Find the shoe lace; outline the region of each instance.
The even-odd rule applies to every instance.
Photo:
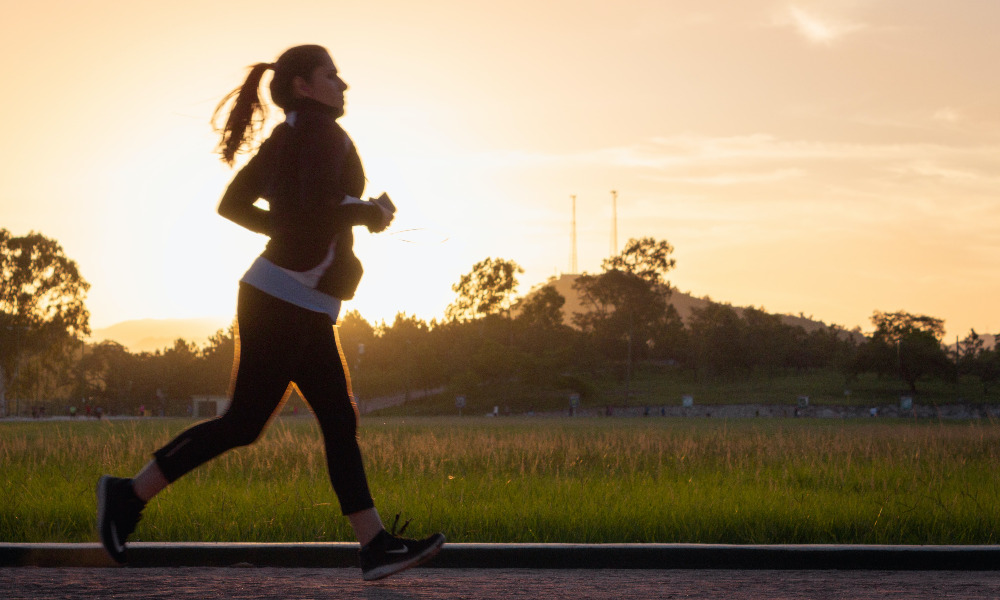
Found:
[[[393,536],[400,537],[406,529],[408,525],[411,521],[411,519],[407,519],[402,526],[397,532],[396,528],[398,524],[400,517],[400,513],[397,512],[393,523],[389,533]]]

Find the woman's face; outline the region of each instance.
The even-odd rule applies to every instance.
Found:
[[[348,85],[342,80],[332,60],[327,59],[326,63],[315,68],[309,81],[297,77],[293,83],[296,94],[313,99],[326,105],[339,109],[343,113],[345,102],[344,92],[348,89]]]

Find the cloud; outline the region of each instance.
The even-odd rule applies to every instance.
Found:
[[[957,110],[949,107],[944,107],[934,112],[933,119],[949,123],[953,123],[958,122],[961,118],[961,116]]]
[[[820,15],[816,11],[792,4],[788,6],[775,17],[775,24],[792,28],[809,41],[815,44],[830,45],[844,36],[866,28],[868,24],[850,22],[824,15]]]
[[[580,154],[564,156],[564,160],[589,163],[601,163],[611,166],[659,169],[729,165],[747,165],[768,162],[825,161],[892,161],[901,162],[925,159],[943,161],[979,158],[994,162],[1000,150],[997,146],[957,146],[927,143],[901,143],[897,144],[851,143],[781,139],[769,134],[755,134],[739,136],[708,136],[686,134],[674,136],[654,138],[647,142],[628,146],[602,149]]]
[[[650,178],[659,181],[673,183],[682,183],[696,185],[719,186],[725,186],[755,183],[769,183],[801,177],[805,175],[805,171],[797,168],[786,168],[763,172],[727,172],[706,176],[658,176]]]
[[[572,153],[552,153],[515,151],[466,154],[438,158],[434,162],[450,168],[473,169],[538,168],[616,168],[655,171],[657,176],[681,178],[687,182],[708,185],[733,185],[738,183],[777,181],[801,176],[814,165],[845,165],[858,162],[866,170],[876,166],[891,167],[933,164],[943,169],[969,170],[962,165],[993,165],[1000,171],[1000,145],[954,145],[930,143],[851,143],[779,138],[768,133],[733,136],[714,136],[686,134],[654,138],[628,145],[602,148]],[[909,170],[913,174],[928,176],[930,172]]]
[[[967,169],[943,167],[931,161],[922,160],[899,166],[895,166],[888,168],[892,172],[900,175],[936,179],[949,183],[968,184],[978,184],[995,185],[1000,184],[1000,178],[986,175]]]

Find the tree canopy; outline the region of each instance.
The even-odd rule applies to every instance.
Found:
[[[669,257],[675,249],[665,240],[658,241],[651,237],[631,238],[621,253],[606,259],[602,263],[602,267],[606,272],[616,270],[622,271],[637,276],[649,284],[658,286],[666,284],[663,276],[676,266],[676,260]]]
[[[924,332],[929,334],[939,341],[944,337],[944,320],[929,316],[912,314],[905,311],[899,311],[888,313],[876,310],[871,317],[871,322],[877,328],[874,335],[893,343],[897,342],[905,336],[919,332]]]
[[[55,354],[64,347],[68,340],[89,334],[89,316],[84,301],[90,286],[81,276],[77,264],[66,256],[61,246],[54,240],[34,231],[21,237],[13,236],[7,229],[0,229],[0,334],[0,412],[6,411],[6,389],[23,357],[48,353]]]
[[[875,310],[870,320],[876,328],[870,341],[860,348],[855,363],[855,371],[860,372],[868,371],[882,374],[895,373],[907,383],[912,393],[917,391],[916,383],[927,375],[953,380],[957,375],[956,368],[941,345],[941,339],[944,334],[944,323],[942,319],[900,311],[889,313]]]
[[[494,259],[489,257],[475,264],[471,272],[461,276],[460,281],[451,287],[458,295],[454,303],[448,306],[445,313],[447,318],[451,320],[473,319],[509,310],[518,286],[517,275],[525,272],[515,261],[498,258]]]

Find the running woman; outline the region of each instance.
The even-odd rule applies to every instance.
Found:
[[[238,348],[230,407],[223,416],[193,425],[154,453],[153,459],[132,479],[102,476],[97,486],[99,536],[105,549],[118,564],[127,563],[126,540],[135,528],[148,501],[178,478],[231,448],[252,444],[264,429],[293,381],[311,406],[323,433],[329,476],[343,512],[348,518],[361,547],[359,554],[364,580],[379,579],[429,560],[440,550],[446,538],[440,532],[421,540],[407,539],[386,531],[370,494],[357,438],[358,414],[334,327],[343,301],[352,298],[363,270],[353,251],[353,226],[365,225],[372,232],[382,232],[392,221],[394,208],[386,195],[375,201],[361,201],[366,179],[356,147],[336,122],[344,112],[344,93],[347,89],[325,47],[308,45],[287,49],[274,64],[261,63],[253,66],[245,82],[218,105],[217,117],[235,96],[218,147],[224,161],[232,167],[237,152],[251,147],[267,113],[259,95],[260,80],[267,70],[275,71],[269,88],[272,101],[285,112],[285,121],[277,126],[232,181],[219,204],[219,215],[271,239],[240,281],[237,310]],[[254,205],[260,197],[268,201],[268,211]]]

